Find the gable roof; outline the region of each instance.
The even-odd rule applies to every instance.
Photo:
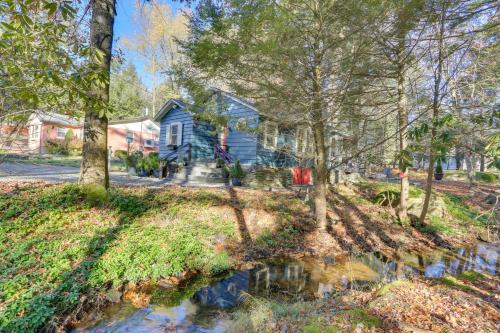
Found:
[[[229,92],[222,90],[218,88],[212,88],[210,89],[216,93],[219,93],[224,96],[230,99],[251,109],[256,112],[258,112],[258,111],[254,104],[251,102],[235,95]]]
[[[185,108],[185,104],[181,101],[177,99],[169,99],[156,114],[153,119],[156,122],[160,122],[163,117],[171,110],[178,107],[181,108]]]
[[[83,125],[83,118],[75,118],[67,115],[55,113],[38,113],[31,116],[29,122],[37,118],[43,123],[48,123],[60,125],[65,126],[70,126],[77,127]]]
[[[159,111],[154,117],[153,120],[159,123],[163,117],[169,112],[173,109],[178,107],[181,108],[185,108],[187,104],[178,99],[169,99],[162,107]],[[254,104],[233,94],[218,88],[210,88],[209,90],[216,94],[220,94],[234,101],[251,109],[256,112],[258,111]]]

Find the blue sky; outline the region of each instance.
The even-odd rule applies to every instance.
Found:
[[[117,0],[117,4],[116,8],[117,12],[115,19],[114,29],[115,39],[119,41],[121,37],[133,35],[137,30],[134,24],[133,18],[136,12],[135,4],[137,0]],[[143,82],[147,87],[151,87],[151,80],[150,75],[144,71],[144,63],[140,57],[121,48],[125,55],[125,59],[134,63]],[[182,4],[178,1],[156,0],[152,0],[158,3],[168,3],[175,13],[179,9],[185,8],[186,4]],[[145,0],[146,5],[148,5]]]

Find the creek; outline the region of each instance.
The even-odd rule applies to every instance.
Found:
[[[473,246],[452,251],[438,250],[423,254],[411,252],[403,252],[397,259],[389,258],[377,253],[331,257],[303,257],[299,259],[279,258],[259,261],[250,269],[235,271],[224,277],[210,280],[204,277],[199,277],[174,290],[157,287],[153,288],[149,305],[139,308],[126,301],[108,306],[104,311],[80,324],[73,332],[89,332],[93,333],[110,332],[223,332],[230,319],[226,314],[238,308],[245,295],[257,296],[282,301],[308,300],[329,297],[337,291],[348,288],[371,288],[380,283],[415,276],[430,278],[439,278],[445,275],[457,275],[467,271],[472,271],[494,275],[500,274],[500,246],[487,243],[479,243]]]

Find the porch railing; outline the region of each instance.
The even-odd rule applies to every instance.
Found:
[[[234,161],[233,160],[230,154],[225,150],[217,143],[215,143],[214,146],[214,157],[215,159],[220,158],[224,161],[225,164],[230,164]]]
[[[178,157],[180,152],[181,153],[184,149],[187,153],[188,161],[192,160],[191,159],[191,143],[185,143],[185,144],[178,146],[171,152],[162,158],[162,160],[166,161],[167,163],[175,161]]]

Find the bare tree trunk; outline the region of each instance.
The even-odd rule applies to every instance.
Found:
[[[462,168],[462,155],[459,147],[458,144],[455,148],[455,156],[456,166],[456,170],[461,170]]]
[[[108,120],[105,112],[109,102],[109,86],[110,66],[113,37],[113,29],[115,10],[115,0],[93,0],[92,6],[91,30],[90,35],[91,45],[101,53],[102,57],[92,57],[91,64],[101,71],[105,80],[104,84],[94,83],[89,94],[96,99],[96,103],[87,106],[85,113],[82,158],[80,177],[80,183],[89,184],[98,184],[107,188],[109,185],[108,162],[107,139],[107,132]]]
[[[408,125],[407,101],[405,89],[405,42],[406,40],[404,31],[399,35],[397,61],[398,92],[398,109],[399,131],[399,147],[400,153],[406,149],[407,145],[406,128]],[[397,213],[400,221],[404,221],[408,219],[407,210],[409,191],[409,167],[404,171],[400,181],[400,201]]]
[[[438,46],[438,52],[437,67],[434,75],[434,86],[432,110],[432,125],[429,152],[429,162],[426,186],[425,189],[425,196],[422,210],[419,221],[423,225],[428,212],[432,189],[432,182],[434,175],[434,165],[435,161],[434,148],[437,132],[437,126],[436,122],[439,116],[440,100],[441,95],[440,92],[442,76],[443,72],[444,52],[443,48],[444,46],[444,35],[446,12],[445,4],[443,3],[442,5],[440,21],[440,25],[437,38]]]
[[[313,104],[312,117],[313,122],[312,127],[315,145],[315,184],[314,205],[316,221],[321,231],[327,229],[327,220],[326,216],[327,204],[326,200],[327,192],[327,186],[329,179],[327,164],[327,158],[325,144],[325,139],[323,115],[323,105],[321,97],[321,71],[318,64],[314,69],[314,79],[313,86],[315,97],[315,101]],[[316,63],[320,63],[318,60]]]
[[[313,129],[316,153],[315,164],[315,193],[314,200],[316,220],[321,230],[326,230],[327,225],[326,212],[327,203],[326,202],[328,178],[328,170],[326,164],[327,161],[326,156],[326,151],[324,141],[324,131],[323,124],[320,123],[315,125]]]

